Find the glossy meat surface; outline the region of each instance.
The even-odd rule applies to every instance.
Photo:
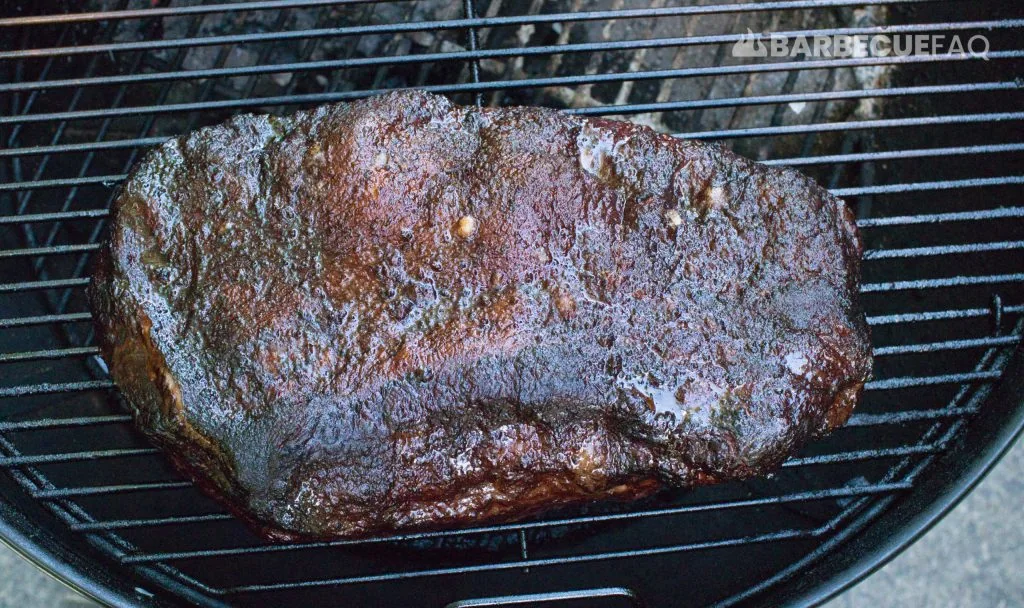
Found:
[[[111,238],[100,254],[90,292],[105,359],[139,425],[185,472],[269,537],[329,538],[490,523],[520,518],[563,503],[640,497],[667,486],[689,486],[757,475],[772,470],[807,441],[845,422],[871,369],[868,332],[858,301],[860,246],[853,219],[840,201],[799,173],[761,166],[712,145],[683,141],[629,123],[573,117],[541,108],[480,109],[456,106],[437,96],[407,91],[280,117],[247,115],[168,141],[137,166],[116,202]]]

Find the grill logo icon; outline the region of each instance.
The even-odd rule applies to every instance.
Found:
[[[746,34],[742,34],[740,39],[733,45],[732,54],[734,57],[755,58],[763,58],[768,57],[768,48],[760,38],[748,26]]]

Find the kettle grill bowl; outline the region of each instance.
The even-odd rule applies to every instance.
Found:
[[[787,0],[759,3],[594,0],[406,2],[256,0],[229,4],[128,0],[90,0],[85,7],[59,2],[16,2],[0,19],[0,447],[0,536],[41,566],[94,598],[115,605],[342,603],[470,606],[521,603],[592,606],[804,603],[823,600],[870,572],[923,532],[975,484],[1024,427],[1024,358],[1019,347],[1024,301],[1024,223],[1021,125],[1024,9],[1012,2]],[[244,111],[284,112],[397,87],[423,87],[464,103],[553,105],[578,114],[619,116],[687,137],[714,140],[766,163],[794,166],[819,180],[852,205],[865,239],[864,300],[873,333],[876,375],[848,426],[807,448],[771,478],[661,494],[643,503],[564,510],[515,524],[349,541],[279,544],[262,541],[174,471],[134,428],[96,352],[83,290],[117,184],[145,149],[169,137]],[[942,57],[735,59],[728,51],[745,31],[876,32],[983,33],[992,41],[989,59]]]

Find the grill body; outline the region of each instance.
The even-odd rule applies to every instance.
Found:
[[[87,3],[15,2],[0,18],[0,473],[0,536],[83,591],[114,605],[311,603],[496,606],[516,602],[572,606],[779,604],[821,600],[865,574],[914,538],[964,494],[1024,427],[1024,365],[1018,348],[1024,302],[1024,224],[1021,123],[1024,9],[1012,2],[785,0],[757,3],[590,0],[368,2],[319,0],[204,3],[95,0]],[[771,478],[664,494],[643,503],[561,511],[513,525],[352,541],[276,545],[263,542],[174,472],[132,426],[96,353],[83,290],[117,184],[145,150],[166,138],[244,111],[283,112],[398,87],[423,87],[464,103],[552,105],[574,113],[623,117],[686,137],[714,140],[764,162],[798,167],[846,199],[855,211],[866,243],[864,298],[875,342],[876,375],[850,425],[805,450]],[[988,60],[950,56],[741,59],[729,53],[747,30],[797,33],[877,33],[985,34],[992,44]]]

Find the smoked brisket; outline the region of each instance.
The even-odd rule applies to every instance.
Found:
[[[842,202],[797,171],[765,167],[710,144],[682,140],[625,122],[575,117],[546,108],[464,108],[422,92],[402,92],[280,116],[246,115],[169,140],[137,165],[116,201],[109,240],[99,255],[90,294],[104,358],[138,425],[182,470],[270,538],[333,538],[483,524],[522,518],[557,505],[645,496],[662,488],[712,483],[769,473],[802,445],[845,423],[871,370],[869,334],[858,300],[861,246],[853,218]]]

